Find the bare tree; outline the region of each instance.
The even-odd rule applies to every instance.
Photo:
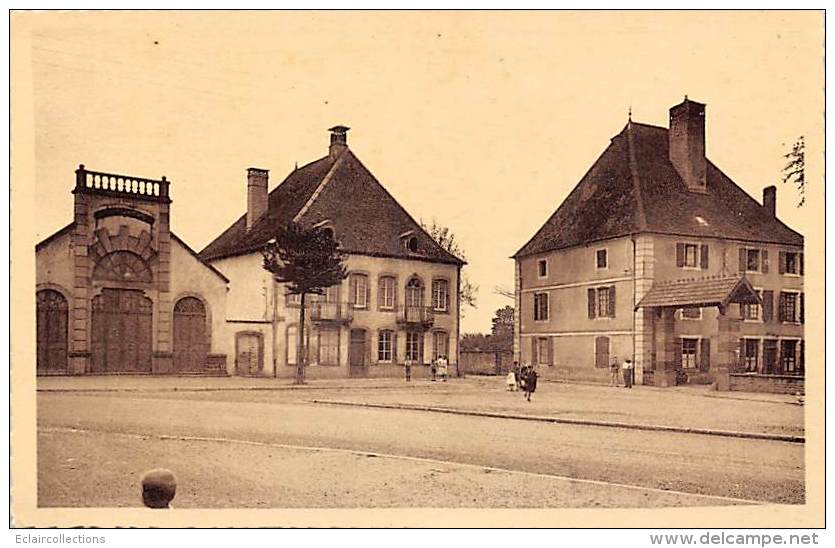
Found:
[[[263,268],[272,273],[276,281],[289,284],[288,293],[300,295],[300,311],[298,335],[296,384],[304,384],[307,353],[304,347],[304,338],[306,299],[307,294],[322,295],[326,288],[340,283],[348,276],[344,262],[345,254],[340,251],[338,242],[334,240],[332,231],[324,227],[307,228],[295,223],[291,223],[279,230],[274,239],[267,243],[262,252],[264,258]]]
[[[431,225],[427,225],[421,218],[420,223],[421,227],[442,247],[449,252],[463,261],[466,260],[465,253],[458,243],[454,234],[449,228],[441,225],[433,218]],[[459,294],[459,303],[467,305],[473,308],[477,308],[477,295],[479,288],[477,285],[471,283],[465,274],[462,273]],[[463,307],[459,307],[462,318],[464,315]]]
[[[793,145],[791,150],[783,156],[788,160],[782,171],[783,175],[783,183],[792,183],[797,187],[800,197],[797,207],[802,207],[805,203],[805,145],[804,136],[801,135]]]

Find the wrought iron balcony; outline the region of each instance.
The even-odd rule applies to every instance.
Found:
[[[425,327],[431,327],[434,323],[434,312],[431,306],[424,306],[404,305],[399,307],[397,321],[402,324],[421,325]]]
[[[349,324],[352,320],[352,313],[350,307],[342,303],[320,302],[314,302],[311,306],[310,313],[311,321],[318,322],[331,322]]]

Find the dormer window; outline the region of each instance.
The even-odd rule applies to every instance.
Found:
[[[418,252],[418,241],[416,237],[412,236],[406,239],[406,247],[409,252],[416,253]]]

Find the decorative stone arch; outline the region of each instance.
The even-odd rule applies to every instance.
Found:
[[[95,231],[96,240],[89,249],[93,262],[97,263],[108,255],[117,252],[128,252],[137,255],[150,266],[157,261],[157,252],[152,243],[152,234],[144,229],[139,236],[130,236],[127,225],[123,225],[118,234],[112,235],[103,227]]]
[[[116,282],[120,284],[129,284],[152,285],[155,279],[151,265],[138,254],[130,250],[115,250],[99,258],[95,263],[92,274],[93,279],[99,281]]]

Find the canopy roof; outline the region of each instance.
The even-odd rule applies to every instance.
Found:
[[[679,308],[717,306],[724,307],[730,303],[751,304],[761,304],[760,298],[747,279],[743,276],[711,276],[707,277],[656,282],[635,308],[647,308],[651,307],[666,308]]]

